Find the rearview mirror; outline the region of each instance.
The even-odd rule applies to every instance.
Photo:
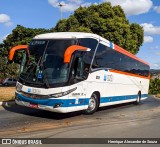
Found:
[[[69,47],[68,47],[65,52],[64,55],[64,63],[70,63],[71,57],[74,51],[75,52],[76,50],[81,51],[88,51],[92,50],[90,49],[89,48],[77,45],[73,45]]]
[[[19,45],[17,46],[16,46],[12,48],[11,49],[9,53],[8,59],[10,63],[11,62],[12,62],[16,51],[21,50],[26,50],[28,56],[29,58],[30,53],[29,55],[28,45]]]

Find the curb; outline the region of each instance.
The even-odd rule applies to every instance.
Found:
[[[0,102],[0,106],[11,106],[15,104],[15,101],[13,100],[11,101],[4,101]]]

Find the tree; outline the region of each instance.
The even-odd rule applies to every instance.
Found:
[[[50,32],[50,30],[44,29],[37,29],[27,28],[20,25],[16,25],[18,26],[14,29],[13,29],[11,34],[7,36],[7,37],[3,42],[1,45],[2,50],[3,54],[4,55],[8,55],[8,51],[13,47],[17,45],[21,45],[28,44],[33,37],[39,34],[46,33]]]
[[[19,70],[19,65],[14,63],[15,64],[7,64],[7,57],[0,57],[0,79],[2,79],[8,77],[12,77],[17,78]]]
[[[37,29],[27,28],[20,25],[16,25],[18,26],[14,29],[13,30],[11,34],[7,36],[7,37],[0,45],[0,52],[1,50],[0,57],[0,78],[11,77],[16,77],[18,74],[18,67],[19,65],[14,63],[10,64],[7,63],[7,59],[9,51],[11,48],[17,45],[23,45],[28,44],[33,37],[39,34],[46,33],[50,32],[50,30],[44,29]],[[21,56],[21,52],[17,53],[19,54],[16,54],[15,62],[21,61],[20,60]]]
[[[134,54],[138,53],[139,49],[143,42],[143,38],[144,34],[143,28],[138,24],[134,23],[130,24],[128,20],[126,18],[125,14],[123,10],[120,6],[116,6],[112,7],[110,3],[101,3],[103,4],[95,5],[91,5],[91,6],[87,8],[85,7],[81,7],[76,10],[73,15],[72,15],[67,19],[60,20],[56,25],[55,28],[50,29],[53,31],[61,32],[65,31],[76,32],[88,32],[92,33],[97,34],[109,40],[122,47],[130,52]]]
[[[149,89],[149,93],[152,94],[159,94],[160,92],[160,79],[156,78],[155,79],[151,79]]]

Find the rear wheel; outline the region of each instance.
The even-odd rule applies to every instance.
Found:
[[[99,104],[98,100],[98,96],[94,93],[93,93],[89,101],[89,103],[88,108],[83,112],[86,114],[93,114],[95,111],[96,113],[96,111],[98,108]]]

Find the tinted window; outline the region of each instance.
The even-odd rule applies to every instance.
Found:
[[[61,39],[63,40],[50,40],[46,49],[44,61],[43,63],[44,67],[44,75],[45,75],[47,79],[49,84],[63,83],[67,81],[69,72],[69,68],[68,64],[65,64],[64,61],[64,54],[66,50],[69,46],[74,45],[76,44],[76,40],[70,39],[65,39],[67,40]]]
[[[86,67],[88,67],[88,69],[89,69],[92,59],[94,55],[95,50],[97,46],[98,42],[96,39],[88,38],[81,38],[83,39],[79,39],[79,45],[86,47],[91,49],[91,51],[83,53],[85,54],[85,55],[84,59],[83,59],[85,63]]]
[[[46,52],[46,54],[55,54],[55,55],[60,57],[63,58],[64,58],[64,53],[69,46],[74,45],[76,44],[76,40],[71,39],[67,39],[63,40],[65,39],[60,40],[56,39],[58,40],[50,40],[47,47]]]
[[[112,67],[113,69],[114,65],[113,54],[113,50],[109,48],[102,44],[99,44],[94,60],[92,67],[93,68],[110,68]]]
[[[145,64],[127,56],[108,47],[102,44],[100,44],[97,50],[93,65],[92,64],[92,68],[109,68],[122,71],[131,73],[144,76],[148,76],[149,74],[149,66]]]
[[[39,86],[45,86],[45,84],[49,87],[53,87],[58,85],[62,85],[67,82],[69,73],[69,64],[65,64],[64,61],[64,54],[66,50],[69,46],[77,44],[77,40],[75,39],[57,39],[53,40],[32,40],[29,46],[30,54],[30,60],[26,62],[21,70],[20,78],[24,81],[30,86],[30,85]]]
[[[96,50],[95,49],[97,45],[98,41],[96,39],[88,38],[83,38],[79,39],[79,45],[84,46],[91,49],[92,52]]]

